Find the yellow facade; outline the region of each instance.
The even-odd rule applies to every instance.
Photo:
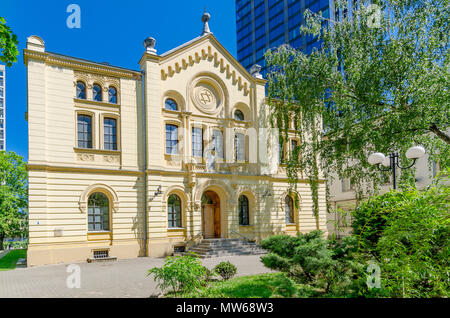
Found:
[[[29,37],[24,56],[28,71],[29,177],[29,232],[28,265],[82,261],[93,257],[94,251],[107,250],[109,255],[121,258],[144,256],[161,257],[173,253],[174,248],[201,234],[225,238],[244,236],[258,241],[272,234],[306,232],[319,228],[326,232],[325,184],[320,184],[320,212],[318,218],[313,215],[311,191],[306,180],[300,180],[295,191],[290,192],[284,167],[271,164],[278,153],[270,145],[263,132],[269,124],[269,109],[266,103],[264,80],[247,72],[209,32],[163,55],[157,55],[152,45],[148,46],[140,61],[140,72],[46,52],[43,40],[35,36]],[[222,133],[223,158],[207,155],[193,156],[193,127],[201,129],[203,154],[209,148],[215,129]],[[102,211],[104,231],[88,230],[95,217],[90,199],[93,193],[102,193],[107,199],[108,216]],[[78,115],[91,117],[91,147],[79,147]],[[105,117],[116,121],[116,150],[105,149]],[[172,194],[180,200],[180,226],[169,225],[168,216],[174,208],[169,203]],[[177,150],[167,151],[166,125],[177,126]],[[288,195],[298,198],[299,205],[293,207],[292,222],[286,223],[285,200]],[[240,225],[239,212],[241,195],[248,199],[248,224]],[[108,102],[108,90],[111,86],[117,89],[117,103]],[[87,86],[85,99],[76,95],[78,81]],[[236,133],[243,134],[244,151],[237,150]],[[93,85],[101,87],[102,101],[94,100]],[[177,110],[167,110],[165,104],[168,97],[177,103]],[[242,112],[244,120],[234,119],[236,109]],[[206,193],[215,199],[210,202],[201,201]],[[242,157],[236,158],[236,151],[241,151]],[[214,147],[213,155],[219,154]],[[267,162],[262,155],[271,159]]]

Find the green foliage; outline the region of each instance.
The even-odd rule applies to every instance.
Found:
[[[16,250],[12,250],[10,251],[4,256],[0,259],[0,271],[4,271],[11,270],[16,268],[16,264],[19,258],[26,258],[27,256],[27,250],[25,249],[18,249]]]
[[[11,29],[7,26],[4,18],[0,17],[0,48],[1,50],[0,61],[4,63],[11,68],[13,62],[14,64],[17,60],[17,57],[19,53],[17,48],[18,44],[17,36],[13,33]]]
[[[182,296],[192,298],[276,298],[299,297],[308,297],[314,294],[312,290],[306,286],[298,285],[293,282],[285,273],[268,273],[265,274],[246,276],[236,278],[225,281],[219,281],[213,283],[207,287],[203,287]],[[170,297],[172,295],[166,295]]]
[[[285,235],[279,235],[263,240],[262,247],[271,253],[262,257],[261,260],[266,267],[286,273],[298,283],[303,284],[316,291],[317,295],[349,296],[353,293],[361,293],[362,279],[366,277],[363,274],[364,266],[359,262],[355,260],[355,254],[357,251],[356,243],[353,237],[349,237],[340,242],[336,241],[329,241],[323,238],[323,233],[320,231],[315,231],[305,234],[299,233],[297,237],[293,237]]]
[[[237,273],[237,269],[235,265],[234,265],[228,261],[226,262],[222,262],[217,265],[216,266],[214,269],[215,272],[221,276],[224,280],[228,280],[233,277]]]
[[[206,267],[204,267],[205,271],[204,280],[205,285],[213,280],[217,273],[216,273],[215,269],[210,269]]]
[[[27,188],[27,176],[26,165],[22,158],[13,152],[0,151],[0,249],[2,249],[4,237],[15,237],[27,234],[27,217],[25,209],[27,206],[28,197]]]
[[[267,52],[269,104],[272,110],[272,125],[279,128],[285,137],[292,122],[301,142],[299,146],[301,156],[292,156],[287,164],[289,180],[294,183],[301,174],[310,181],[313,195],[314,212],[318,211],[318,167],[322,168],[327,179],[336,172],[340,179],[350,178],[355,187],[355,193],[358,200],[362,198],[363,185],[371,185],[368,190],[375,192],[384,176],[367,162],[368,155],[374,152],[389,153],[396,150],[403,154],[412,144],[423,144],[432,160],[439,162],[444,169],[450,165],[450,138],[446,131],[450,116],[449,65],[450,57],[448,53],[450,28],[448,21],[450,10],[448,0],[403,1],[395,0],[375,1],[381,10],[381,18],[379,27],[372,24],[374,12],[362,4],[339,22],[331,23],[318,14],[307,11],[305,15],[305,25],[301,28],[302,34],[321,40],[322,47],[308,55],[285,46]],[[344,7],[348,1],[337,1],[335,5]],[[322,127],[323,120],[324,134],[319,133]],[[403,156],[403,165],[409,164]],[[402,179],[408,175],[404,172]]]
[[[400,192],[390,192],[370,199],[363,203],[354,210],[354,215],[353,229],[361,250],[368,252],[375,256],[381,269],[382,280],[384,288],[394,297],[449,297],[448,275],[450,248],[450,222],[449,207],[450,189],[447,182],[422,191],[411,189]]]
[[[193,252],[182,256],[172,257],[167,257],[164,264],[161,268],[155,267],[148,271],[148,275],[154,274],[154,278],[158,283],[158,287],[164,291],[170,289],[176,294],[189,292],[203,285],[205,274],[205,268]]]

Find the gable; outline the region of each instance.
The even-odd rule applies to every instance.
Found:
[[[246,96],[249,94],[252,84],[255,80],[249,73],[215,38],[212,34],[194,39],[181,46],[162,55],[160,60],[161,70],[161,78],[163,81],[169,78],[174,77],[179,73],[187,71],[193,66],[203,61],[209,61],[212,67],[216,68],[219,72],[224,74],[229,83],[234,86]]]

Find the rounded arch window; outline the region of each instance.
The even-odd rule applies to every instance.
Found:
[[[179,196],[175,194],[173,194],[169,196],[167,205],[168,211],[168,227],[171,228],[178,228],[182,227],[182,221],[181,204],[181,200]]]
[[[86,86],[82,81],[78,81],[76,85],[76,98],[81,99],[86,99]]]
[[[244,121],[245,117],[244,119],[244,115],[243,112],[239,110],[235,110],[234,115],[234,119],[240,121]]]
[[[117,89],[115,87],[111,86],[108,91],[108,99],[109,103],[117,104]]]
[[[97,192],[90,195],[88,201],[88,231],[110,231],[109,208],[109,200],[105,193]]]
[[[238,202],[239,210],[239,225],[249,225],[249,203],[248,199],[245,195],[241,195],[239,198]]]
[[[167,110],[176,111],[178,110],[178,106],[175,100],[174,100],[170,98],[168,98],[167,100],[166,98],[165,105],[165,109]]]
[[[285,199],[285,210],[286,216],[285,214],[286,219],[286,223],[290,224],[295,223],[294,216],[294,207],[293,200],[291,196],[286,196]]]
[[[92,92],[93,90],[93,100],[96,101],[102,101],[102,89],[98,84],[94,84],[93,87]]]

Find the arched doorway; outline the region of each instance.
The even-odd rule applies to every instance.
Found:
[[[215,192],[211,191],[206,191],[202,196],[202,222],[204,237],[207,238],[221,238],[221,222],[220,205],[220,201],[219,197]]]

